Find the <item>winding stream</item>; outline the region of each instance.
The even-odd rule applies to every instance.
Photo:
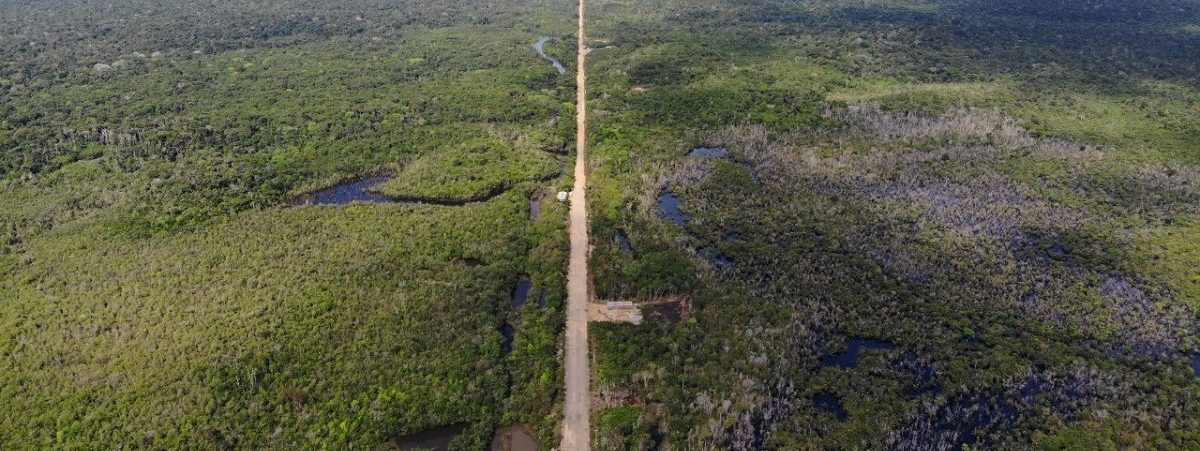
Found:
[[[419,204],[445,206],[460,206],[489,201],[507,192],[513,188],[512,184],[504,185],[476,197],[463,199],[451,199],[424,197],[399,197],[386,195],[374,190],[378,185],[391,179],[391,176],[372,176],[348,180],[329,187],[303,194],[291,200],[288,204],[294,207],[309,206],[338,206],[356,203],[394,203]],[[530,203],[531,211],[530,218],[535,219],[540,212],[540,207],[532,199]]]
[[[533,47],[540,57],[550,62],[558,72],[560,74],[565,74],[566,72],[565,67],[556,59],[548,55],[544,51],[544,45],[548,42],[555,39],[555,38],[543,36],[538,39],[533,45]]]

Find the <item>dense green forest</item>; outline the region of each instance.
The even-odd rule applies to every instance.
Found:
[[[690,313],[677,320],[647,304],[644,324],[593,324],[595,388],[601,401],[594,425],[597,449],[1200,449],[1200,187],[1200,3],[1189,1],[758,1],[626,2],[598,0],[590,3],[590,139],[593,272],[598,298],[641,301],[686,297]]]
[[[7,449],[155,448],[159,449],[374,448],[402,436],[444,426],[466,425],[453,447],[484,449],[497,427],[530,424],[548,447],[557,432],[561,377],[557,357],[565,284],[565,209],[550,199],[559,186],[570,186],[560,169],[572,147],[574,82],[538,57],[530,45],[542,36],[569,37],[574,31],[574,5],[554,2],[189,2],[122,0],[113,2],[67,1],[0,2],[0,240],[0,447]],[[393,177],[377,189],[406,202],[294,207],[298,195],[366,176]],[[517,306],[509,299],[522,279],[533,283],[529,301]],[[575,52],[558,39],[546,50],[565,61]]]
[[[596,299],[646,302],[644,324],[592,323],[593,449],[1200,449],[1200,3],[1195,0],[688,0],[589,0],[588,9],[590,270]],[[547,53],[574,69],[575,1],[327,1],[0,0],[0,406],[0,449],[357,449],[382,447],[422,431],[456,430],[451,449],[486,449],[502,426],[529,425],[543,450],[558,444],[563,378],[560,362],[567,247],[565,209],[552,195],[571,186],[576,78],[559,73],[530,46],[548,36]],[[316,206],[339,196],[372,201]]]

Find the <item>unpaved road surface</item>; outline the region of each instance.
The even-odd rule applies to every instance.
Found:
[[[562,451],[575,451],[588,450],[590,446],[590,398],[588,358],[588,270],[587,265],[589,244],[586,199],[587,174],[586,167],[586,50],[584,28],[584,0],[578,1],[577,111],[577,153],[574,170],[574,185],[570,197],[569,225],[570,247],[568,274],[568,292],[566,330],[566,352],[565,373],[566,391],[564,411]]]

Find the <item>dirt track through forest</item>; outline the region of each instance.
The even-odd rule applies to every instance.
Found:
[[[584,27],[584,0],[578,1],[577,61],[577,152],[574,170],[574,185],[570,197],[569,225],[570,247],[568,274],[568,294],[566,328],[566,352],[565,373],[566,391],[564,411],[562,451],[588,450],[590,446],[590,396],[588,358],[588,270],[587,265],[589,245],[586,200],[587,173],[586,168],[586,50]]]

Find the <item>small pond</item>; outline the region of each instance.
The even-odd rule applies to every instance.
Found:
[[[814,406],[821,410],[828,412],[834,415],[838,421],[844,421],[848,418],[848,414],[844,409],[840,401],[833,395],[826,393],[816,393],[812,399]]]
[[[698,147],[691,150],[687,155],[691,157],[704,158],[724,158],[729,155],[729,151],[725,148],[715,147],[711,148],[707,147]]]
[[[862,349],[869,349],[888,350],[895,349],[895,345],[888,342],[878,340],[853,338],[849,340],[847,351],[822,358],[820,363],[822,367],[829,367],[834,366],[842,368],[855,368],[858,366],[859,354]]]
[[[452,440],[466,429],[467,424],[456,424],[428,430],[396,438],[392,440],[392,445],[397,449],[402,451],[421,450],[448,451]]]
[[[679,199],[672,193],[667,192],[662,194],[659,198],[658,206],[662,214],[678,226],[683,226],[686,221],[691,218],[680,210]]]
[[[528,276],[522,276],[518,281],[512,293],[511,300],[511,305],[516,308],[521,308],[526,303],[532,285]]]
[[[303,195],[292,202],[294,206],[308,205],[346,205],[354,202],[371,203],[392,203],[396,201],[387,196],[370,191],[376,186],[390,178],[385,176],[378,176],[350,180],[327,188]]]

